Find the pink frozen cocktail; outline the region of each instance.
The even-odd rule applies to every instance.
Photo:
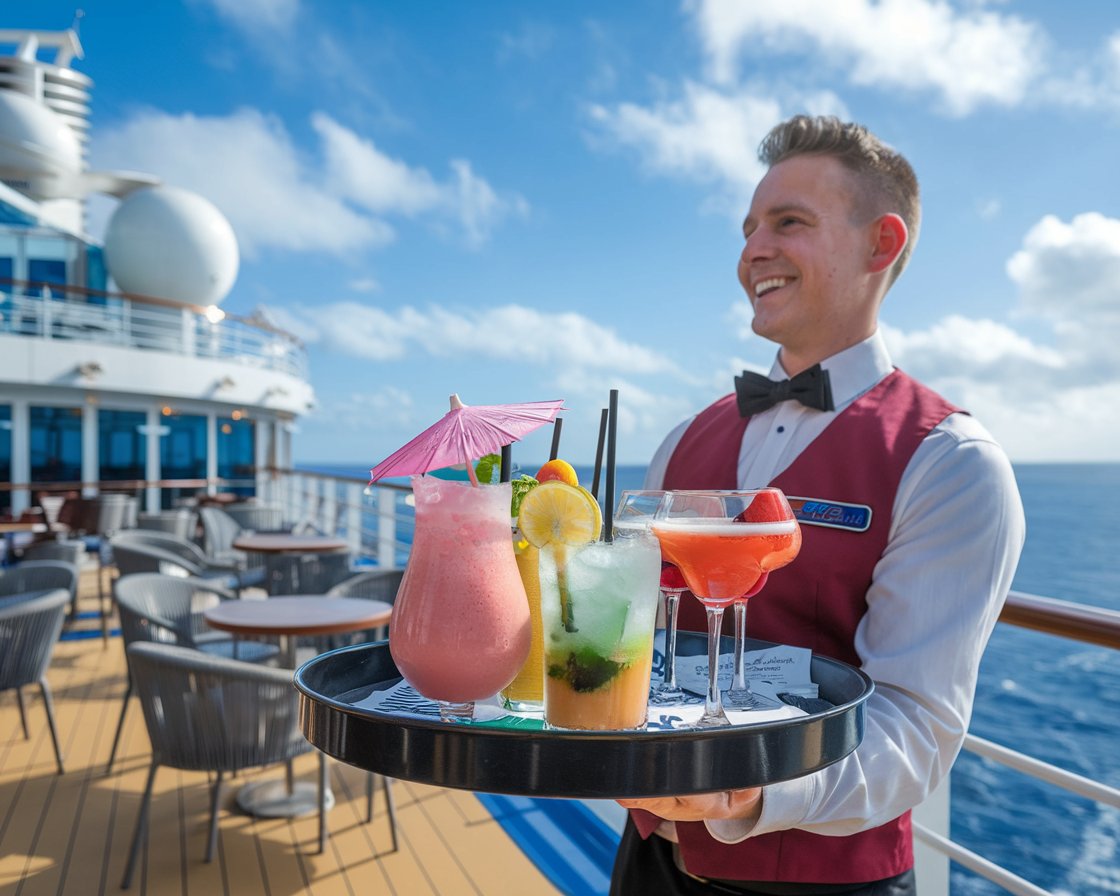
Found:
[[[400,673],[420,694],[440,702],[444,718],[469,718],[475,701],[486,699],[510,684],[529,654],[531,626],[527,597],[516,564],[509,528],[511,493],[510,484],[476,486],[418,475],[412,479],[416,514],[415,538],[394,607],[390,625],[390,651]]]

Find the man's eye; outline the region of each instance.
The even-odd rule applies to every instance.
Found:
[[[779,220],[779,226],[784,228],[795,225],[800,223],[800,219],[793,217],[785,217]]]

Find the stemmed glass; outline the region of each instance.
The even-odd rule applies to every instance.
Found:
[[[720,631],[724,609],[744,595],[749,595],[763,575],[792,561],[800,547],[800,531],[787,500],[778,488],[735,491],[670,491],[659,504],[651,529],[660,542],[663,558],[678,566],[690,591],[704,604],[707,613],[709,679],[704,712],[696,724],[697,728],[730,725],[723,708],[718,682]]]
[[[685,694],[677,684],[675,665],[678,608],[680,596],[688,587],[676,566],[663,559],[659,590],[664,609],[665,629],[664,667],[662,680],[650,687],[649,703],[656,705],[664,705],[678,702]],[[614,517],[615,529],[624,532],[628,529],[639,529],[648,531],[667,492],[663,490],[624,490]]]
[[[745,672],[746,612],[748,599],[758,593],[766,583],[769,573],[764,571],[749,593],[740,596],[733,604],[734,620],[734,656],[732,684],[723,695],[723,703],[736,709],[755,709],[767,705],[769,701],[765,701],[753,692]]]

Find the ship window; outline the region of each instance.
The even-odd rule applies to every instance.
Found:
[[[160,440],[161,478],[165,480],[205,480],[207,473],[207,421],[205,416],[173,413],[170,409],[160,417],[160,425],[168,431]],[[196,495],[199,485],[161,489],[164,510],[174,506],[177,499]]]
[[[7,405],[0,405],[0,475],[5,483],[11,483],[11,407]],[[11,506],[11,492],[3,489],[0,493],[0,510],[6,513],[10,512]]]
[[[146,423],[146,414],[141,411],[98,410],[99,480],[138,481],[146,479],[146,436],[141,428]]]
[[[42,284],[55,284],[66,287],[66,261],[55,259],[29,258],[28,263],[28,280],[33,284],[41,284],[27,287],[27,295],[41,295]],[[53,294],[57,297],[62,297],[66,294],[64,290],[54,290]]]
[[[218,445],[217,472],[218,476],[231,481],[226,489],[242,496],[252,496],[255,492],[255,423],[238,412],[236,417],[218,418]]]
[[[81,482],[81,444],[82,410],[77,407],[53,407],[33,406],[29,409],[30,423],[29,441],[30,457],[30,477],[33,483],[56,483],[63,482],[75,484]]]

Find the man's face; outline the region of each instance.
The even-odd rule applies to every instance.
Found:
[[[838,161],[825,155],[794,156],[773,166],[757,186],[744,227],[746,243],[739,261],[738,276],[754,310],[753,332],[781,345],[783,366],[792,374],[868,336],[874,330],[877,302],[867,284],[868,264],[875,246],[872,222],[852,224],[853,175]]]

